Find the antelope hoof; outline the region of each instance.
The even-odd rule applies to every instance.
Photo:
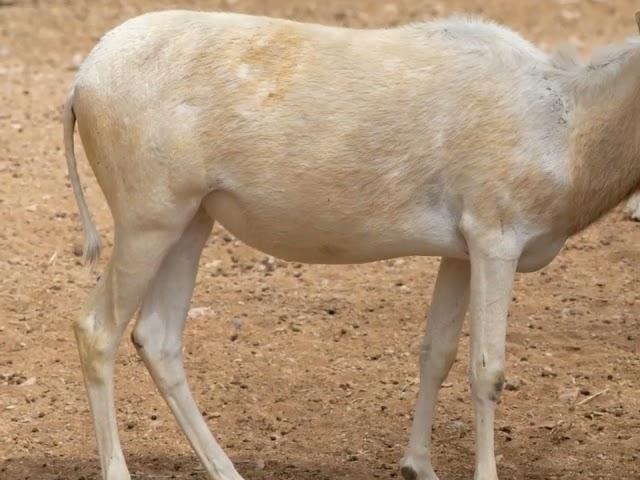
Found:
[[[400,472],[404,480],[438,480],[438,478],[430,465],[418,466],[415,462],[410,459],[404,459],[401,463],[401,468]]]
[[[411,466],[405,466],[401,468],[401,474],[404,479],[405,480],[418,480],[418,475],[415,469]]]

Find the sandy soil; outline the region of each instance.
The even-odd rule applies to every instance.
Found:
[[[639,4],[632,0],[551,1],[455,0],[449,2],[352,0],[294,1],[279,0],[169,1],[154,0],[82,1],[0,0],[0,399],[0,479],[94,479],[98,474],[95,444],[70,324],[96,278],[82,267],[77,256],[81,235],[61,149],[61,106],[75,66],[105,30],[138,13],[173,5],[241,11],[353,26],[384,26],[431,18],[454,11],[480,13],[515,28],[546,48],[565,39],[586,51],[594,44],[618,40],[634,33],[633,13]],[[186,360],[192,386],[201,408],[224,447],[248,479],[344,479],[397,478],[397,464],[406,440],[417,388],[417,352],[438,259],[410,258],[357,266],[305,266],[275,261],[234,241],[225,231],[216,230],[205,251],[187,333]],[[505,392],[497,421],[498,466],[503,479],[640,479],[640,226],[624,220],[619,210],[574,239],[546,270],[518,277],[508,336],[508,377],[512,387]],[[118,362],[117,405],[124,450],[135,478],[206,478],[129,342],[124,342]],[[466,373],[468,334],[464,336],[460,356],[441,394],[435,433],[435,467],[443,480],[472,479],[473,449],[472,421]],[[109,253],[112,219],[82,155],[80,172]]]

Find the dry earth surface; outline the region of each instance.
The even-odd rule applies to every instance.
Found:
[[[0,0],[0,427],[0,479],[93,479],[99,477],[94,438],[70,324],[96,278],[79,264],[81,234],[61,148],[61,105],[77,64],[105,30],[138,13],[174,6],[239,11],[351,26],[386,26],[432,18],[456,11],[478,13],[515,28],[545,48],[566,40],[586,52],[595,44],[619,40],[634,33],[633,15],[638,1],[405,0],[401,1],[351,0],[296,1],[276,0],[179,1],[143,0],[93,1],[38,1]],[[417,353],[438,259],[409,258],[355,266],[309,266],[280,262],[242,245],[218,228],[205,249],[186,337],[186,361],[192,386],[203,413],[243,475],[250,479],[344,479],[396,478],[417,391]],[[640,479],[640,226],[625,220],[619,210],[571,241],[555,261],[541,272],[518,276],[508,335],[508,386],[497,418],[497,448],[501,479]],[[123,342],[118,362],[117,407],[124,449],[134,478],[205,478],[204,473],[129,342]],[[465,333],[459,358],[441,394],[435,431],[435,466],[443,480],[472,479],[473,449],[472,419],[466,372],[468,337]],[[80,155],[81,177],[110,255],[111,218],[85,159]]]

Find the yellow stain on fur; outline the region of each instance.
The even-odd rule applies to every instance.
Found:
[[[275,103],[285,95],[292,82],[301,57],[303,40],[293,24],[278,24],[270,28],[266,33],[262,31],[250,38],[248,47],[240,59],[241,63],[249,66],[253,74],[247,83],[252,90],[258,91],[267,84],[267,91],[262,102],[263,106]]]

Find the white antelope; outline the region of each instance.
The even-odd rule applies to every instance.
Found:
[[[114,357],[124,329],[140,305],[132,340],[160,391],[212,480],[238,480],[242,478],[208,429],[187,386],[182,357],[182,335],[200,255],[215,220],[244,242],[269,254],[297,262],[344,264],[415,255],[442,256],[420,359],[420,388],[409,443],[400,467],[406,480],[436,480],[429,453],[437,392],[455,358],[463,319],[470,303],[471,341],[470,373],[476,432],[475,480],[497,480],[494,452],[494,414],[503,384],[507,314],[515,271],[533,271],[548,265],[569,237],[601,217],[640,186],[640,43],[631,41],[602,53],[585,66],[564,53],[550,57],[508,29],[479,20],[457,18],[382,30],[356,30],[235,14],[169,11],[138,16],[106,34],[81,66],[64,110],[65,145],[70,177],[84,229],[86,259],[96,261],[100,243],[84,199],[75,164],[73,134],[76,119],[85,151],[114,218],[115,238],[112,258],[74,327],[95,428],[103,478],[110,480],[130,479],[117,433],[113,394]]]

